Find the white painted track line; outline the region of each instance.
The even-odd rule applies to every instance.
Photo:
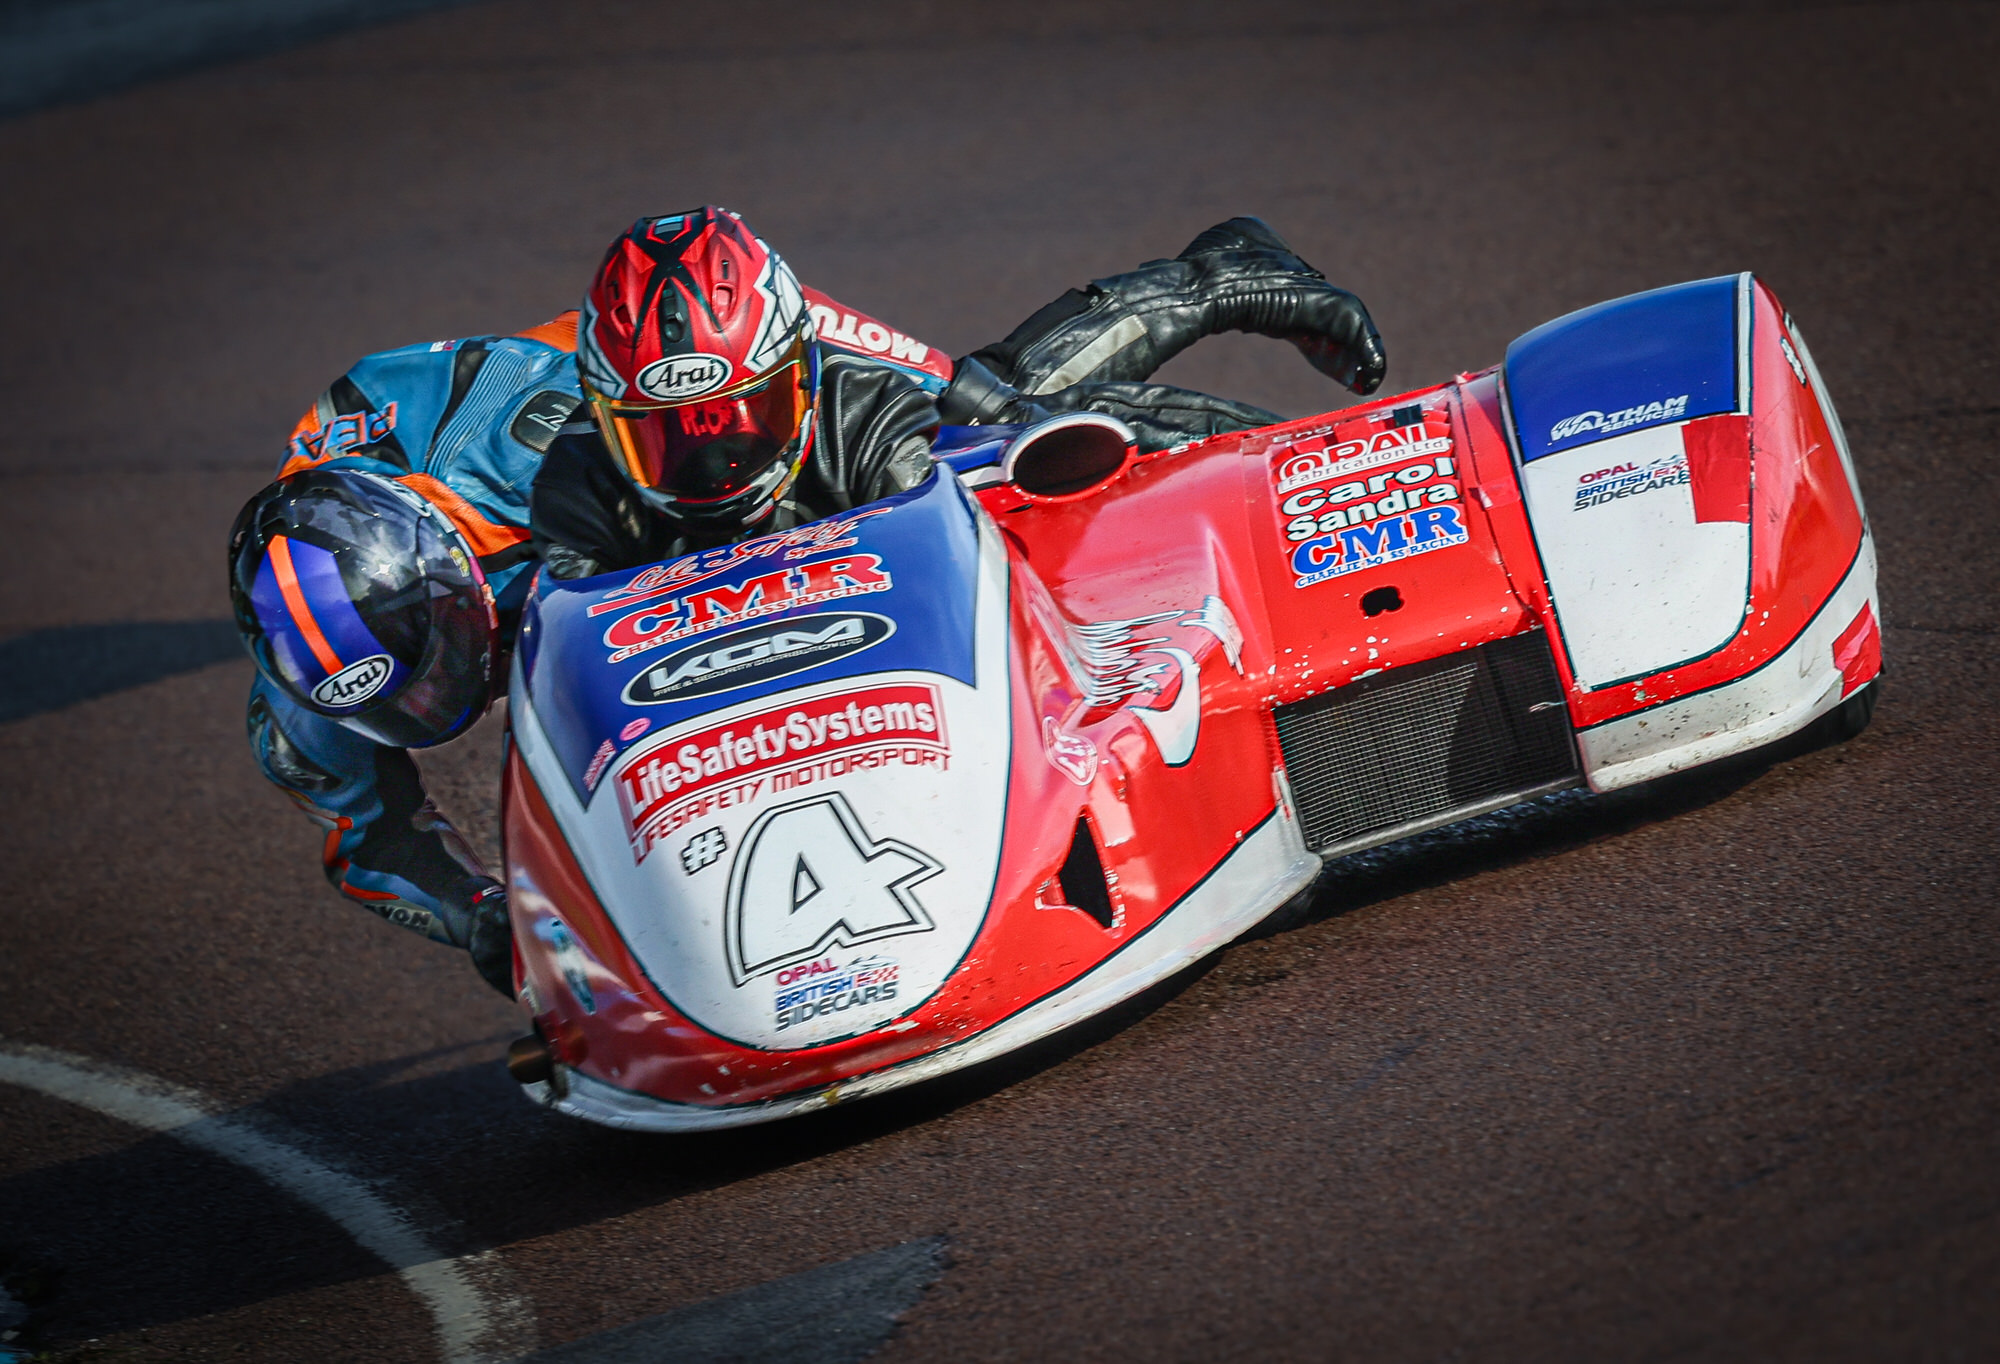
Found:
[[[334,1221],[360,1246],[389,1265],[432,1314],[442,1358],[449,1364],[474,1364],[516,1357],[533,1346],[531,1309],[494,1280],[504,1277],[493,1251],[458,1257],[445,1257],[410,1219],[361,1180],[310,1156],[274,1122],[225,1116],[202,1094],[142,1073],[53,1049],[0,1038],[0,1082],[27,1088],[127,1124],[165,1135],[245,1168]]]

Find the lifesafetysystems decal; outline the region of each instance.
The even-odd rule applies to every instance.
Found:
[[[619,615],[605,630],[604,641],[613,663],[705,631],[803,607],[890,589],[894,580],[877,554],[861,554],[787,563],[855,546],[854,528],[868,517],[885,514],[888,508],[872,508],[647,568],[587,608],[586,616]],[[780,565],[762,565],[763,572],[739,575],[757,559],[780,559]]]
[[[855,771],[897,765],[945,769],[950,753],[938,687],[925,683],[895,683],[846,691],[778,707],[677,736],[669,736],[624,759],[614,778],[635,864],[643,861],[657,842],[704,815],[802,788]]]
[[[378,443],[394,431],[397,423],[397,404],[391,401],[379,412],[357,412],[336,416],[320,429],[295,436],[289,443],[287,461],[294,459],[318,461]]]
[[[725,914],[725,949],[732,976],[739,987],[759,975],[816,958],[832,950],[935,929],[933,919],[915,893],[916,887],[945,870],[942,862],[901,839],[871,837],[841,792],[766,809],[750,827],[733,864]],[[818,1016],[816,1011],[789,1022]],[[883,1002],[877,994],[867,1004]]]
[[[1689,464],[1684,450],[1674,456],[1643,462],[1626,462],[1580,475],[1574,490],[1573,511],[1581,511],[1619,500],[1671,487],[1688,485],[1690,478]]]

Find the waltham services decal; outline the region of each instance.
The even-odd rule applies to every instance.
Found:
[[[1647,427],[1739,410],[1739,367],[1747,341],[1741,303],[1749,276],[1725,276],[1651,291],[1596,305],[1550,322],[1516,339],[1509,347],[1505,364],[1508,397],[1524,462]]]
[[[819,522],[633,571],[565,582],[542,577],[522,630],[521,660],[539,717],[581,799],[588,803],[628,744],[714,711],[847,676],[926,671],[971,685],[978,543],[973,509],[955,478],[933,478],[917,489]]]

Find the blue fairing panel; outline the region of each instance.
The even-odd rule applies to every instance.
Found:
[[[852,676],[897,671],[931,672],[975,684],[973,639],[978,551],[975,511],[956,478],[934,477],[915,490],[803,527],[648,568],[566,582],[542,574],[522,627],[519,658],[538,717],[580,798],[586,802],[618,751],[666,727],[785,691]]]
[[[1660,424],[1738,410],[1748,323],[1743,301],[1749,276],[1733,275],[1677,285],[1598,304],[1547,323],[1513,341],[1504,362],[1507,391],[1523,461]]]
[[[932,445],[932,457],[960,474],[999,464],[1008,442],[1025,427],[1017,425],[989,425],[985,426],[942,426]]]

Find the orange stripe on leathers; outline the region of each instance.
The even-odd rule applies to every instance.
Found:
[[[480,558],[528,541],[531,532],[524,528],[496,524],[488,519],[469,503],[437,478],[427,474],[398,475],[397,480],[416,491],[448,515]]]
[[[544,343],[560,350],[573,353],[576,349],[579,313],[575,310],[568,310],[546,323],[514,334],[518,337]]]

